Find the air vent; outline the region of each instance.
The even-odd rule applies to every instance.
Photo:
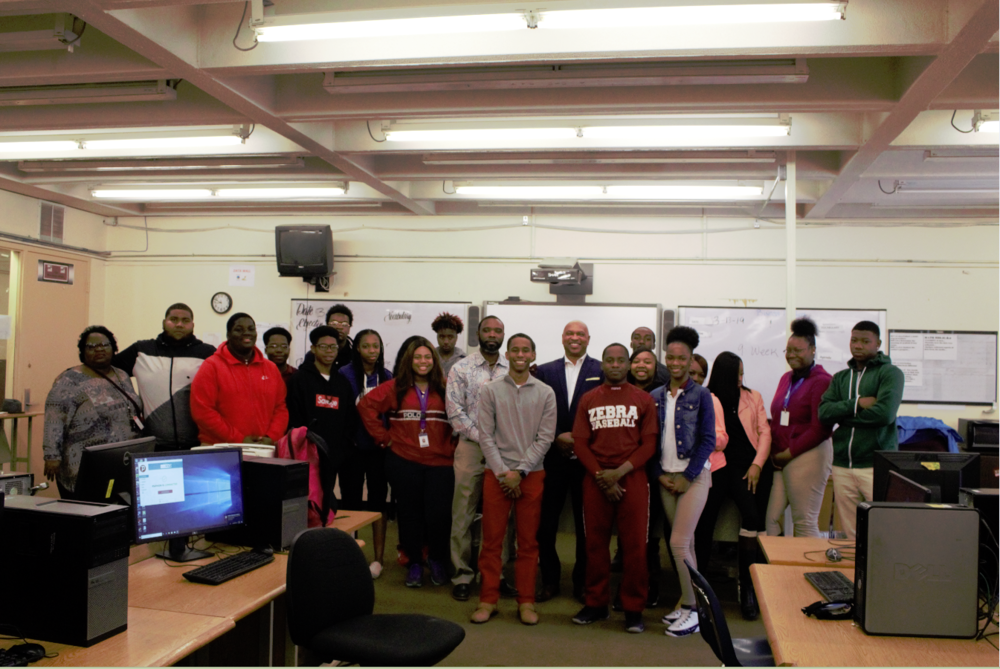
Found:
[[[65,207],[45,202],[41,202],[40,229],[40,240],[55,243],[63,243]]]

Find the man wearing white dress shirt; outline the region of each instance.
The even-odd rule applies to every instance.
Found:
[[[573,592],[578,599],[582,597],[585,578],[586,550],[584,540],[582,508],[582,486],[583,469],[573,453],[572,428],[580,396],[604,382],[600,362],[586,355],[590,337],[587,325],[578,320],[565,325],[562,336],[564,357],[537,367],[536,377],[551,387],[556,394],[557,410],[556,438],[543,461],[546,474],[538,538],[542,585],[537,601],[546,601],[560,593],[561,565],[556,549],[556,537],[560,516],[568,492],[571,497],[576,533],[576,563],[573,570]]]

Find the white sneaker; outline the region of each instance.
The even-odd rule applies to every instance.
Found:
[[[370,571],[373,579],[377,579],[380,577],[383,568],[381,562],[375,561],[370,564]]]
[[[694,609],[690,610],[682,609],[686,614],[678,619],[665,630],[666,635],[674,637],[683,637],[699,631],[698,613]]]
[[[661,620],[662,624],[669,625],[681,618],[684,613],[689,610],[680,607],[663,616]]]

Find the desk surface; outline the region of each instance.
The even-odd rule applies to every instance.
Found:
[[[146,559],[129,566],[128,630],[87,648],[45,641],[31,641],[42,644],[49,653],[59,653],[58,657],[44,659],[36,664],[47,666],[167,666],[175,663],[236,627],[236,621],[261,608],[284,592],[287,556],[276,554],[274,562],[218,586],[191,583],[182,577],[183,572],[216,558],[209,558],[173,567],[157,557]]]
[[[88,648],[44,641],[40,642],[49,654],[58,653],[57,657],[43,659],[32,666],[96,666],[121,667],[166,666],[173,664],[235,627],[233,619],[128,607],[128,630]]]
[[[816,566],[752,565],[751,572],[769,642],[777,666],[997,666],[999,652],[985,641],[904,637],[869,636],[851,621],[822,621],[802,615],[801,608],[822,598],[802,575],[816,570]],[[845,570],[845,574],[853,580],[854,570]]]
[[[847,540],[841,539],[798,537],[782,537],[758,535],[758,540],[768,564],[808,566],[820,569],[837,568],[854,569],[855,561],[846,557],[841,562],[830,562],[825,555],[825,551],[830,548],[836,548],[843,553],[854,556],[854,545]]]
[[[147,559],[132,565],[129,569],[129,606],[132,607],[227,618],[237,620],[260,608],[285,592],[287,556],[276,554],[274,562],[217,586],[193,583],[183,578],[183,572],[211,562],[217,558],[208,558],[178,565],[156,558]]]
[[[358,511],[344,510],[338,512],[333,523],[333,527],[349,533],[356,531],[361,528],[371,524],[382,517],[379,512]]]

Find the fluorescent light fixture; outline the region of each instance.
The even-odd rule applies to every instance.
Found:
[[[4,142],[0,141],[0,155],[7,153],[43,152],[64,151],[71,151],[79,149],[79,143],[75,141],[62,140],[46,141],[41,140],[37,141],[18,141]]]
[[[996,112],[984,112],[976,109],[972,121],[973,127],[976,132],[980,132],[995,133],[1000,132],[1000,113]]]
[[[166,80],[149,81],[94,83],[13,87],[0,87],[0,107],[115,102],[162,101],[171,101],[176,99],[176,90],[167,84]]]
[[[15,157],[38,152],[70,152],[83,151],[148,150],[234,146],[243,144],[251,132],[248,124],[224,128],[210,127],[170,130],[159,129],[122,131],[113,133],[82,130],[39,134],[29,139],[10,133],[0,134],[0,155],[8,154]]]
[[[462,129],[383,131],[387,141],[402,142],[450,141],[475,141],[542,140],[575,139],[578,135],[577,128],[561,127],[551,128],[504,128]]]
[[[212,191],[206,188],[201,189],[96,189],[91,191],[92,198],[101,199],[106,199],[136,201],[145,200],[204,200],[212,197]]]
[[[124,139],[84,139],[82,148],[94,150],[160,149],[192,147],[215,147],[240,145],[244,141],[237,135],[221,135],[219,136],[169,137],[140,137]]]
[[[319,199],[334,198],[344,195],[345,187],[318,187],[314,188],[302,187],[298,188],[236,188],[216,189],[215,194],[216,198],[225,199],[243,200],[252,199],[256,200],[269,199],[280,200],[309,198],[310,199]]]
[[[967,187],[945,188],[938,186],[930,186],[924,187],[919,184],[911,182],[899,181],[896,187],[895,193],[912,195],[923,194],[948,195],[956,194],[974,194],[997,195],[1000,190],[996,186],[987,188],[977,187]]]
[[[433,129],[415,124],[388,125],[382,129],[387,141],[402,142],[460,142],[509,141],[513,142],[586,139],[595,140],[614,140],[650,143],[703,141],[734,138],[782,137],[791,135],[791,119],[783,115],[777,119],[741,119],[667,120],[655,125],[582,125],[534,128],[528,127],[443,128]]]
[[[338,22],[316,22],[307,16],[264,18],[264,24],[254,27],[258,42],[270,42],[329,39],[350,39],[390,37],[408,35],[440,35],[523,30],[527,27],[523,15],[518,13],[463,16],[454,16]]]
[[[570,29],[607,29],[637,26],[644,27],[667,26],[742,24],[830,21],[844,19],[847,2],[816,2],[814,3],[723,5],[597,9],[590,10],[540,11],[537,27],[541,29],[565,30]]]
[[[963,163],[970,160],[990,160],[996,163],[1000,157],[1000,152],[998,148],[982,147],[961,147],[961,148],[925,150],[923,160],[927,161]]]
[[[763,187],[741,186],[682,185],[684,186],[607,186],[607,194],[609,198],[664,200],[737,200],[761,198],[763,194]]]
[[[250,25],[260,42],[333,39],[363,39],[393,37],[409,35],[443,35],[515,31],[527,29],[569,30],[698,25],[749,24],[844,20],[847,1],[773,4],[731,5],[724,4],[697,6],[619,8],[553,11],[535,8],[510,13],[353,21],[336,21],[337,13],[308,14],[277,16],[259,16],[253,7]]]
[[[21,172],[34,173],[116,172],[123,171],[185,171],[189,172],[209,170],[275,169],[288,170],[304,168],[305,163],[302,157],[266,156],[243,157],[235,156],[221,157],[191,158],[172,159],[168,158],[133,159],[73,160],[53,160],[21,161],[17,164]]]
[[[104,187],[91,190],[91,196],[97,199],[109,199],[135,201],[192,200],[226,200],[230,201],[253,200],[281,200],[326,199],[338,198],[346,193],[346,185],[315,187],[252,187],[230,188],[193,188],[189,187],[179,188],[122,188]]]
[[[460,186],[456,188],[456,194],[501,199],[589,199],[603,197],[605,188],[598,186],[499,186],[495,187],[485,186]]]
[[[763,197],[763,186],[684,185],[640,185],[636,186],[456,186],[456,194],[466,196],[476,196],[488,199],[520,199],[524,200],[545,199],[574,200],[634,200],[638,199],[653,200],[736,200],[757,199]]]
[[[790,124],[771,124],[749,125],[736,124],[728,125],[711,125],[690,124],[686,125],[624,126],[598,126],[582,128],[582,137],[591,139],[638,140],[662,141],[723,139],[747,137],[778,137],[790,135]]]

